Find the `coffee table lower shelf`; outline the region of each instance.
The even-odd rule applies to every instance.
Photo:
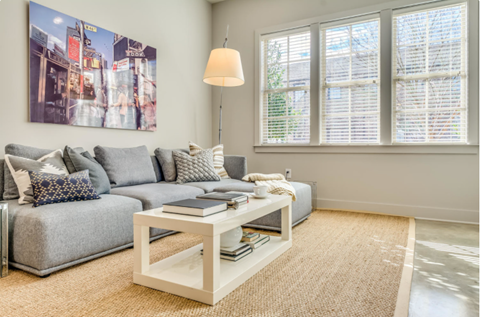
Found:
[[[213,292],[210,292],[203,289],[203,257],[199,252],[203,248],[203,244],[198,245],[153,264],[143,273],[134,273],[134,283],[201,302],[211,305],[215,304],[287,250],[292,246],[292,240],[284,240],[280,237],[276,237],[272,236],[270,242],[255,250],[250,254],[237,262],[225,260],[220,260],[220,287]]]

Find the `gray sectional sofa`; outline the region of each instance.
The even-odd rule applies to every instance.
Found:
[[[6,200],[9,204],[9,265],[40,276],[47,276],[53,272],[133,246],[133,213],[160,207],[165,203],[186,198],[194,198],[200,194],[215,191],[222,192],[233,191],[252,192],[254,184],[241,181],[242,177],[247,174],[247,165],[246,158],[242,156],[225,156],[225,168],[232,179],[223,179],[217,182],[188,183],[180,185],[163,181],[161,167],[156,157],[152,156],[152,163],[158,182],[138,185],[112,188],[110,194],[100,195],[102,199],[55,204],[32,208],[31,204],[19,206],[17,199]],[[308,218],[312,210],[311,189],[309,185],[293,182],[292,186],[296,189],[297,201],[292,203],[293,215],[292,223],[296,225]],[[252,227],[280,231],[280,210],[246,225]],[[152,241],[174,233],[163,229],[151,228],[150,235]],[[4,181],[4,169],[0,168],[0,193],[3,193]],[[0,167],[4,166],[4,160],[0,160]]]

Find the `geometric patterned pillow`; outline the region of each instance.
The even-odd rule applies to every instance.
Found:
[[[66,202],[92,200],[101,198],[97,193],[89,178],[89,171],[86,170],[78,172],[66,176],[33,171],[28,171],[33,189],[33,207],[37,207],[43,205]]]
[[[178,151],[173,151],[173,155],[177,172],[177,184],[181,184],[191,182],[216,181],[220,181],[220,176],[216,172],[213,163],[213,153],[211,149],[209,149],[201,152],[194,156],[190,156],[189,154]]]
[[[33,171],[61,175],[68,175],[69,173],[63,159],[61,150],[59,149],[48,154],[36,160],[5,154],[5,161],[14,180],[17,186],[20,198],[18,199],[19,204],[27,204],[33,202],[33,192],[28,171]]]
[[[220,145],[215,146],[212,148],[213,154],[213,163],[217,174],[223,179],[230,179],[229,175],[224,167],[224,159],[223,144],[218,144]],[[189,144],[190,156],[194,156],[204,150],[201,147],[194,143],[190,141]]]

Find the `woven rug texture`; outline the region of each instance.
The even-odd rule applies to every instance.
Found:
[[[171,316],[269,316],[393,316],[404,262],[409,226],[409,218],[339,211],[315,211],[306,221],[293,228],[293,245],[290,249],[227,296],[213,307],[173,295],[133,284],[133,249],[129,249],[63,270],[43,279],[17,269],[12,269],[8,277],[0,279],[0,316]],[[201,236],[183,233],[178,233],[152,242],[150,254],[152,264],[202,242]],[[274,235],[279,234],[265,231],[257,231]]]

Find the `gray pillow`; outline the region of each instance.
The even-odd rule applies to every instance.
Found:
[[[66,146],[63,153],[63,159],[66,166],[69,172],[69,173],[73,173],[77,172],[77,171],[70,158],[67,154],[68,154],[66,150],[68,148],[73,150],[77,152],[77,153],[81,153],[85,152],[85,149],[83,147],[69,148],[71,147]]]
[[[99,146],[95,146],[94,151],[96,160],[101,164],[108,176],[112,188],[115,187],[136,185],[156,182],[156,177],[151,159],[148,150],[146,146],[142,146],[134,148],[112,148]]]
[[[62,156],[62,151],[59,149],[44,156],[37,160],[33,160],[7,154],[5,156],[5,160],[20,194],[19,204],[26,204],[34,201],[32,184],[29,175],[29,171],[32,171],[60,175],[69,175],[68,171],[64,163]]]
[[[163,180],[161,168],[157,159],[155,156],[150,156],[156,177],[156,181],[159,182]]]
[[[177,172],[177,183],[180,184],[191,182],[214,181],[220,181],[220,177],[216,171],[213,162],[213,152],[211,148],[207,150],[204,150],[194,156],[178,151],[173,151],[173,156],[175,161]]]
[[[173,151],[177,151],[189,154],[189,149],[178,149],[174,150],[158,148],[154,151],[155,155],[160,164],[163,174],[165,181],[170,182],[174,182],[177,177],[177,173],[175,163],[173,156]]]
[[[47,149],[43,149],[17,144],[9,144],[5,146],[5,154],[36,160],[37,160],[55,150]],[[5,161],[4,163],[4,182],[3,199],[7,200],[11,199],[15,199],[19,198],[18,188],[8,167]]]
[[[78,150],[65,146],[64,153],[63,157],[68,169],[70,173],[74,173],[79,172],[85,170],[89,170],[89,177],[98,194],[110,194],[110,182],[108,176],[102,166],[86,151],[81,152],[81,154]],[[69,162],[67,165],[67,161]]]

